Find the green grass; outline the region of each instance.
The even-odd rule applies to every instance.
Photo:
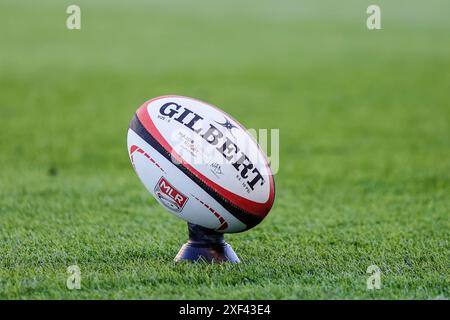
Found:
[[[365,26],[366,10],[371,1],[320,2],[312,1],[228,1],[213,5],[212,1],[77,1],[82,10],[82,31],[70,31],[65,28],[66,8],[72,1],[0,1],[0,299],[85,298],[194,298],[335,299],[374,298],[429,299],[449,297],[450,273],[449,227],[450,199],[450,26],[448,1],[377,1],[382,9],[382,30],[368,31]],[[280,128],[280,170],[276,176],[277,194],[275,206],[265,221],[250,232],[226,236],[244,263],[238,265],[175,264],[172,260],[187,237],[185,224],[168,213],[146,192],[130,166],[126,149],[126,128],[134,112],[143,100],[170,93],[196,97],[219,106],[251,128]],[[82,290],[72,292],[66,288],[66,268],[74,263],[82,269]],[[382,272],[382,289],[375,291],[366,290],[367,266],[377,264]]]

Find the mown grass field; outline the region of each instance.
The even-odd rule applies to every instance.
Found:
[[[82,11],[82,30],[70,31],[65,28],[66,10],[71,1],[24,1],[2,0],[0,6],[0,299],[84,299],[89,298],[168,299],[317,299],[432,299],[449,297],[450,134],[450,5],[448,1],[378,1],[382,11],[382,30],[366,30],[366,8],[372,1],[228,1],[215,4],[211,1],[77,1]],[[130,165],[126,148],[127,125],[137,107],[146,99],[165,94],[188,95],[216,104],[251,128],[280,128],[280,169],[276,176],[277,196],[273,210],[263,223],[250,232],[226,236],[244,263],[238,265],[174,264],[173,258],[187,237],[186,224],[166,212],[144,189]],[[381,269],[381,290],[366,290],[367,266],[375,264]],[[75,264],[81,268],[81,290],[66,289],[67,266]]]

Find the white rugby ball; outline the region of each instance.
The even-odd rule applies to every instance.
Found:
[[[135,113],[128,130],[128,150],[131,162],[138,176],[148,191],[172,214],[189,222],[224,233],[244,231],[253,227],[263,220],[273,205],[275,193],[273,176],[266,157],[253,138],[244,127],[225,112],[207,103],[192,98],[180,96],[161,96],[145,102]]]

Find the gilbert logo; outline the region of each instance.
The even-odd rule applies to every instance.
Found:
[[[156,195],[164,206],[176,212],[181,212],[183,208],[188,200],[188,198],[176,189],[163,177],[161,177],[156,185],[154,190]]]
[[[217,151],[219,151],[225,161],[231,164],[234,169],[238,172],[240,177],[252,191],[264,185],[266,181],[262,175],[249,158],[246,153],[247,151],[232,141],[225,135],[213,124],[208,122],[205,118],[181,105],[174,102],[168,102],[161,106],[159,112],[161,116],[169,118],[182,124],[202,138],[211,146],[215,146]],[[225,122],[218,124],[230,131],[238,126],[233,125],[229,120],[225,118]],[[204,126],[209,124],[209,129]]]

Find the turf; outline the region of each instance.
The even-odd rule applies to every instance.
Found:
[[[450,26],[448,1],[377,1],[382,10],[382,30],[368,31],[365,24],[367,7],[373,1],[260,1],[227,1],[217,5],[210,1],[77,1],[82,10],[82,30],[70,31],[65,28],[66,8],[71,1],[0,1],[0,299],[77,299],[84,298],[161,299],[226,298],[265,299],[426,299],[449,298],[450,127]],[[126,151],[126,129],[136,107],[149,98],[170,93],[197,97],[220,106],[250,128],[280,128],[280,168],[276,176],[277,202],[265,222],[248,232],[226,236],[244,263],[236,265],[175,264],[172,260],[187,236],[185,223],[170,215],[150,197],[133,172]],[[375,264],[381,269],[381,290],[366,290],[367,266]],[[75,263],[81,268],[81,290],[66,289],[67,267]]]

